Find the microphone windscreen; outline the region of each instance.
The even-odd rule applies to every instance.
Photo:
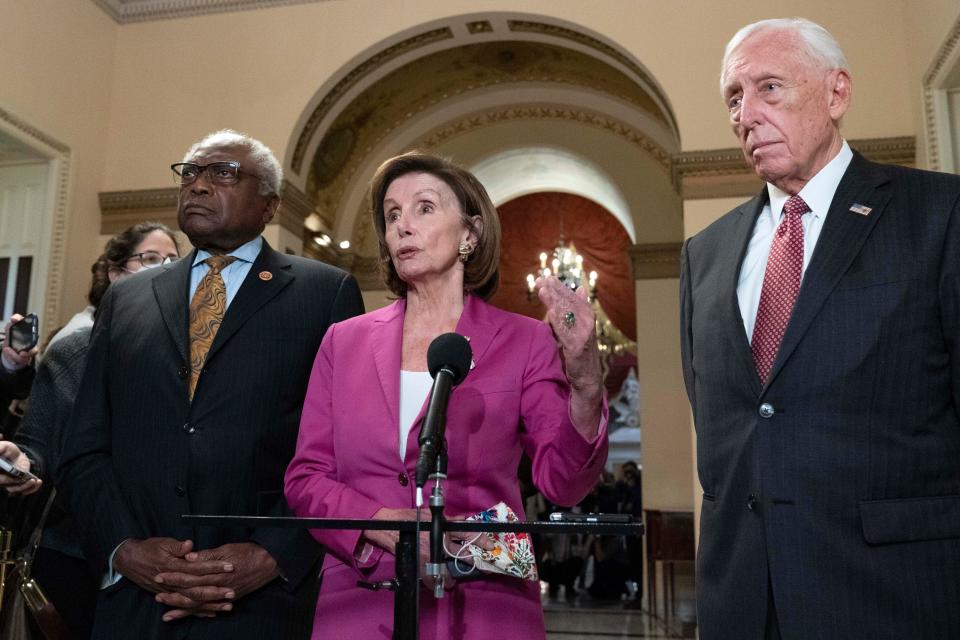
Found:
[[[427,362],[430,374],[434,379],[441,368],[448,368],[454,375],[453,385],[457,385],[464,379],[469,371],[472,358],[472,352],[469,342],[461,335],[452,332],[443,334],[434,339],[428,347]]]

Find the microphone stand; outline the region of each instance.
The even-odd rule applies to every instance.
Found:
[[[430,562],[425,564],[425,575],[434,577],[434,597],[438,599],[443,597],[447,572],[444,554],[443,540],[445,520],[443,514],[445,504],[441,481],[446,479],[447,461],[447,455],[446,442],[441,433],[440,446],[436,458],[436,470],[429,478],[434,480],[434,485],[429,500],[431,516],[430,545]]]

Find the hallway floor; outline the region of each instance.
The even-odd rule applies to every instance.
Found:
[[[637,607],[635,601],[594,601],[586,592],[578,593],[569,603],[565,598],[562,590],[559,598],[551,600],[544,593],[543,600],[548,640],[590,640],[645,639],[654,640],[695,637],[695,608],[692,576],[676,575],[675,593],[676,599],[675,608],[668,619],[664,617],[663,602],[659,601],[658,616],[651,615],[646,607]]]

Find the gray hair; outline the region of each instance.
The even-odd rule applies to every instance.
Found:
[[[763,20],[748,25],[740,29],[731,39],[726,46],[721,66],[720,81],[722,91],[728,59],[736,48],[740,46],[748,37],[763,32],[779,30],[789,31],[799,36],[812,60],[827,70],[841,69],[849,71],[846,57],[838,42],[824,27],[807,19],[797,17]]]
[[[279,195],[283,176],[282,166],[270,148],[258,140],[236,131],[229,129],[224,129],[209,134],[191,147],[185,155],[183,161],[188,162],[201,147],[241,147],[248,151],[257,168],[256,173],[261,176],[260,195]]]

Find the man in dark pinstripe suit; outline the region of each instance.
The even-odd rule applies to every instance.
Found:
[[[229,130],[204,137],[174,169],[180,180],[178,223],[196,249],[182,260],[140,273],[111,286],[101,305],[71,423],[64,441],[60,476],[91,565],[104,579],[97,605],[94,639],[220,639],[307,638],[312,630],[321,549],[303,529],[196,527],[181,520],[180,514],[291,515],[282,493],[284,472],[293,455],[310,368],[328,325],[364,311],[359,289],[351,275],[326,264],[274,251],[260,235],[278,210],[282,169],[271,151],[260,142]],[[191,358],[198,335],[190,321],[210,309],[197,310],[198,290],[219,278],[220,323],[204,357]]]
[[[687,242],[682,253],[681,332],[684,376],[697,430],[698,472],[704,491],[697,568],[698,621],[701,639],[939,639],[960,637],[960,177],[874,164],[849,149],[838,128],[851,99],[851,81],[843,53],[827,31],[805,20],[777,20],[747,26],[732,39],[725,54],[721,83],[733,127],[747,159],[767,185],[758,196],[730,212]]]

